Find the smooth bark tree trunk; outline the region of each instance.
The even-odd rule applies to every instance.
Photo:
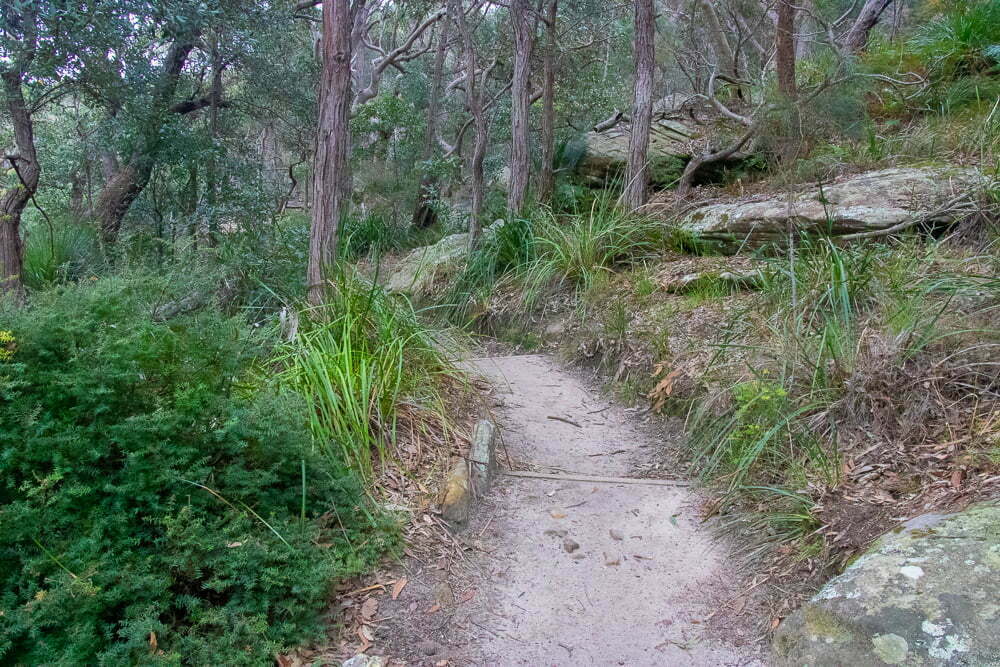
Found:
[[[16,154],[5,157],[4,168],[14,172],[9,186],[0,192],[0,296],[5,295],[20,303],[24,298],[23,279],[23,248],[20,233],[21,214],[37,189],[41,170],[35,147],[31,114],[25,102],[22,85],[24,73],[34,56],[34,15],[21,16],[25,30],[25,54],[1,74],[7,109],[13,125]]]
[[[558,41],[556,28],[558,0],[549,0],[546,19],[547,27],[547,42],[543,57],[543,77],[541,134],[541,170],[539,178],[539,201],[546,204],[551,201],[554,188],[555,134],[555,98],[556,70],[558,54]]]
[[[892,2],[892,0],[866,0],[855,22],[844,38],[844,45],[851,51],[855,53],[862,51],[867,45],[870,32],[878,22],[884,12]]]
[[[655,60],[654,56],[655,18],[653,0],[634,0],[634,78],[629,155],[623,200],[629,210],[635,210],[645,204],[648,179],[648,168],[647,159],[652,109],[652,94]]]
[[[308,301],[315,306],[321,304],[328,287],[329,272],[337,258],[337,237],[340,220],[347,209],[350,183],[349,162],[349,128],[352,81],[352,44],[351,40],[352,14],[349,0],[328,0],[323,3],[322,16],[323,33],[321,46],[322,60],[317,141],[314,162],[313,178],[315,198],[312,209],[307,276]]]
[[[712,0],[700,0],[706,20],[705,25],[715,50],[718,70],[723,75],[734,82],[739,80],[739,76],[737,58],[727,38]],[[742,95],[741,89],[737,87],[737,93]]]
[[[108,167],[114,166],[115,170],[105,184],[95,203],[93,215],[99,222],[102,240],[106,246],[113,246],[119,237],[122,221],[132,204],[148,184],[162,146],[161,132],[169,114],[174,113],[170,108],[183,68],[197,36],[197,32],[174,42],[167,51],[160,76],[149,107],[149,114],[146,118],[136,145],[126,163],[119,165],[110,160],[105,162]]]
[[[443,21],[433,66],[432,79],[428,104],[428,113],[421,159],[425,163],[433,157],[440,112],[440,99],[443,94],[443,73],[449,38],[449,21]],[[424,228],[431,226],[437,219],[431,204],[436,190],[437,180],[434,174],[430,172],[425,164],[420,166],[424,172],[420,182],[412,221],[413,227]]]
[[[462,0],[449,0],[448,5],[449,11],[461,37],[465,71],[466,104],[472,117],[475,130],[475,138],[473,151],[468,164],[471,193],[471,208],[468,227],[470,253],[478,244],[481,232],[481,217],[484,195],[484,177],[483,168],[488,139],[488,128],[482,89],[478,80],[478,57],[471,30],[466,19]]]
[[[778,0],[775,40],[776,46],[776,66],[779,91],[789,99],[795,99],[797,95],[796,74],[796,56],[794,30],[795,16],[795,6],[792,0]]]
[[[529,84],[531,55],[534,39],[533,23],[530,18],[528,0],[511,0],[510,10],[514,36],[514,60],[511,93],[512,99],[511,128],[510,174],[507,204],[510,215],[518,215],[523,211],[528,187],[530,171],[529,152],[529,121],[530,93]]]

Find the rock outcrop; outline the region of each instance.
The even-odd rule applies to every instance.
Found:
[[[655,105],[651,126],[648,157],[650,164],[650,179],[653,184],[667,186],[676,181],[693,153],[715,133],[720,121],[717,113],[708,105],[693,98],[681,96],[669,96]],[[586,152],[578,167],[579,174],[590,184],[601,186],[623,174],[627,165],[631,125],[627,116],[619,115],[600,124],[585,136]]]
[[[386,288],[389,292],[408,294],[415,297],[424,297],[432,294],[434,290],[456,276],[464,269],[468,253],[468,233],[458,233],[444,237],[435,244],[415,248],[396,263],[386,283]],[[505,221],[499,218],[483,230],[481,240],[485,242],[502,227]]]
[[[952,515],[926,515],[913,520],[886,536],[842,574],[829,582],[816,596],[782,623],[774,635],[774,649],[777,665],[818,667],[848,665],[1000,665],[1000,504],[984,503]]]
[[[386,286],[389,291],[414,295],[426,295],[432,292],[434,285],[447,280],[461,270],[468,252],[468,233],[460,233],[446,236],[433,245],[416,248],[402,258],[394,267]]]
[[[969,204],[976,199],[985,178],[977,169],[952,167],[915,167],[889,169],[861,174],[822,187],[812,186],[805,190],[756,200],[714,204],[695,209],[682,220],[681,227],[703,241],[718,242],[731,247],[749,246],[754,247],[787,239],[789,231],[823,233],[848,239],[887,234],[912,226],[939,226],[951,223],[964,216]]]

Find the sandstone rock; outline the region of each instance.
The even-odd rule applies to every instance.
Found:
[[[437,282],[446,280],[461,271],[468,249],[468,233],[461,233],[444,237],[435,244],[414,249],[397,263],[387,283],[387,289],[391,292],[424,295],[430,294]]]
[[[780,625],[773,638],[777,665],[819,667],[841,665],[975,665],[1000,664],[1000,504],[984,503],[952,515],[926,515],[883,537],[875,546]]]
[[[463,270],[468,253],[468,233],[459,233],[444,237],[435,244],[416,248],[403,257],[394,267],[385,287],[390,292],[408,294],[417,297],[428,296],[434,292],[435,287],[456,276]],[[482,230],[482,240],[485,242],[505,224],[505,220],[498,219]]]
[[[440,648],[436,642],[429,640],[421,641],[417,646],[418,650],[425,656],[433,656],[439,652]]]
[[[696,209],[682,220],[680,227],[702,241],[719,242],[731,246],[757,246],[787,239],[788,231],[823,233],[840,236],[864,232],[884,232],[909,222],[937,226],[955,222],[957,215],[945,205],[963,198],[974,199],[985,177],[978,170],[971,168],[947,167],[891,168],[857,175],[823,187],[811,186],[804,190],[758,200],[713,204]]]
[[[445,520],[455,525],[463,524],[468,520],[471,508],[472,499],[468,463],[464,460],[459,460],[446,479],[441,506],[442,515]]]
[[[359,654],[341,663],[341,667],[384,667],[386,663],[385,659],[380,656],[370,656],[363,654]]]
[[[494,424],[488,420],[480,420],[475,427],[469,456],[471,471],[472,487],[477,497],[486,493],[489,489],[496,466],[495,452],[496,430]]]
[[[696,150],[704,150],[701,146],[719,123],[718,114],[707,104],[686,96],[671,96],[659,101],[655,106],[650,131],[649,155],[651,180],[654,184],[665,185],[672,183],[679,177],[687,161]],[[601,185],[623,173],[627,163],[631,126],[628,119],[623,116],[600,125],[602,129],[589,131],[585,137],[586,153],[578,167],[581,177],[595,185]]]

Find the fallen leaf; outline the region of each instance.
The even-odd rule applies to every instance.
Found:
[[[158,647],[158,643],[156,633],[151,631],[149,635],[149,639],[150,651],[151,653],[155,653]]]
[[[391,595],[391,600],[396,600],[399,596],[401,592],[408,582],[407,578],[403,577],[404,578],[397,579],[392,588]]]
[[[430,607],[426,612],[426,614],[432,614],[437,612],[441,610],[441,605],[436,603]]]
[[[378,609],[378,600],[372,597],[365,600],[361,606],[361,615],[364,620],[368,621],[374,618]]]
[[[964,478],[964,470],[960,469],[956,469],[952,472],[950,482],[952,487],[957,490],[961,488],[962,482]]]
[[[234,548],[242,546],[244,544],[241,542],[237,541],[235,542],[231,542],[227,544],[228,549],[229,548]]]
[[[770,629],[773,630],[778,627],[781,621],[781,617],[774,617],[771,622]]]
[[[469,601],[473,599],[475,595],[475,589],[469,589],[460,596],[457,600],[457,604],[461,604]]]
[[[554,510],[553,509],[550,513],[551,516],[556,519],[561,519],[566,518],[567,515],[565,513]]]

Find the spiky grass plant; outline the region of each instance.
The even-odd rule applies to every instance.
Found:
[[[809,489],[830,489],[839,484],[845,450],[880,437],[888,442],[920,442],[933,435],[933,425],[961,405],[969,406],[1000,399],[996,386],[997,363],[990,359],[1000,344],[1000,333],[996,329],[996,281],[989,275],[962,271],[963,264],[980,264],[984,258],[955,259],[936,244],[916,241],[843,247],[828,239],[805,239],[779,257],[771,257],[757,300],[745,311],[735,315],[728,337],[721,338],[701,384],[716,389],[694,402],[688,417],[693,460],[707,481],[724,491],[726,502],[749,508],[752,516],[736,521],[747,526],[776,521],[784,528],[771,531],[770,543],[801,540],[813,522]],[[797,509],[788,517],[791,496]]]
[[[588,212],[573,215],[557,216],[545,210],[541,213],[535,227],[537,259],[524,268],[521,279],[526,307],[531,308],[547,287],[568,285],[584,289],[590,288],[601,275],[605,275],[618,267],[650,259],[663,245],[663,224],[657,221],[627,212],[617,206],[609,195],[594,200]]]
[[[405,405],[418,405],[425,416],[440,425],[447,425],[442,387],[453,374],[451,363],[435,340],[435,334],[423,325],[408,302],[388,295],[381,288],[358,277],[342,274],[328,304],[302,312],[303,325],[295,339],[280,350],[275,361],[281,369],[281,381],[304,397],[311,406],[310,425],[315,445],[332,458],[344,460],[369,483],[375,478],[379,466],[394,459],[398,420]]]

